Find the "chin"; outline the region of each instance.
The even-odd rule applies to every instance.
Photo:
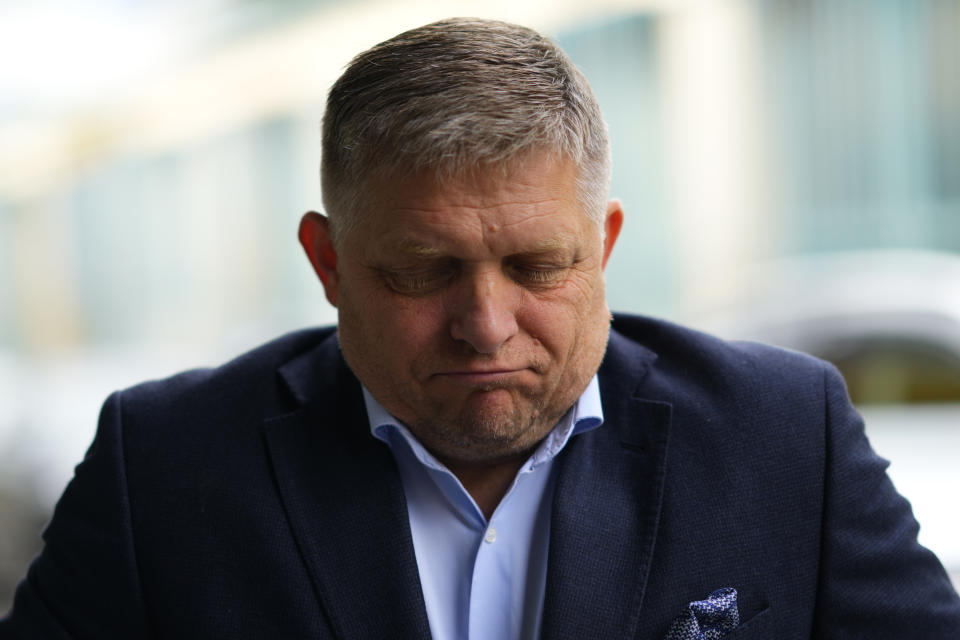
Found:
[[[460,450],[459,458],[465,458],[465,453],[471,457],[465,461],[480,462],[488,461],[492,462],[502,458],[513,457],[534,448],[553,427],[553,422],[541,425],[540,412],[532,407],[517,408],[511,407],[498,410],[472,411],[464,411],[454,425],[448,425],[455,434],[447,440],[451,447]]]

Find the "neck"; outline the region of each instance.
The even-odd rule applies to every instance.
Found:
[[[446,465],[458,479],[479,507],[485,518],[489,521],[496,508],[510,487],[517,473],[529,455],[525,453],[508,459],[492,463],[467,463],[448,461],[443,461]]]

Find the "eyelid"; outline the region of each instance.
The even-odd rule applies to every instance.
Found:
[[[429,294],[444,287],[458,277],[464,266],[454,258],[438,258],[411,263],[377,267],[376,269],[385,285],[392,290],[403,295]],[[557,252],[546,252],[535,254],[521,254],[505,258],[503,267],[507,275],[519,285],[532,288],[540,287],[547,288],[555,286],[564,280],[567,273],[578,261],[576,256],[561,255]]]
[[[456,272],[451,263],[443,262],[444,263],[407,267],[382,267],[377,269],[386,285],[391,289],[399,293],[408,294],[426,293],[441,287],[454,277]]]
[[[571,266],[565,262],[564,263],[534,264],[526,264],[522,263],[512,265],[515,280],[524,280],[528,284],[546,286],[554,285],[562,280]]]

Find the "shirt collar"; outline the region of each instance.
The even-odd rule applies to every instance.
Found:
[[[597,428],[603,423],[603,415],[598,380],[595,374],[577,401],[548,434],[533,453],[523,469],[530,470],[552,459],[561,451],[572,436]],[[406,441],[421,464],[432,468],[446,470],[445,466],[426,450],[415,436],[383,407],[369,392],[364,385],[362,390],[372,435],[393,448],[396,436],[402,437]]]

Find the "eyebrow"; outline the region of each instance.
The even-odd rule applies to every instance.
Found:
[[[562,235],[548,237],[540,241],[529,250],[521,253],[544,253],[567,248],[568,244],[566,243],[567,237]]]
[[[547,253],[568,248],[567,235],[560,234],[543,239],[539,241],[530,247],[516,253],[516,255],[527,255]],[[417,257],[429,258],[443,255],[443,251],[433,246],[426,245],[412,239],[404,239],[396,247],[401,253]]]
[[[412,240],[403,240],[398,247],[399,251],[403,253],[419,257],[435,257],[441,255],[441,251],[435,247],[424,245]]]

